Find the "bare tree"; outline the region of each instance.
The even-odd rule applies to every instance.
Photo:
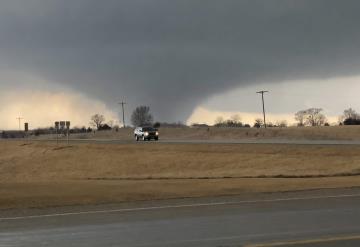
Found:
[[[240,123],[241,122],[241,118],[240,115],[236,114],[232,116],[231,116],[230,120],[234,123]]]
[[[216,118],[215,121],[215,125],[220,125],[224,123],[224,118],[221,116],[220,116]]]
[[[153,120],[153,116],[150,113],[150,107],[146,106],[138,106],[133,112],[131,117],[131,121],[134,126],[139,126],[152,125]]]
[[[94,127],[95,127],[99,130],[105,120],[105,117],[103,115],[99,114],[96,114],[91,117],[91,121],[90,124]]]
[[[305,124],[305,122],[307,114],[306,110],[300,110],[302,111],[298,111],[295,115],[295,119],[298,123],[298,126],[304,126]]]
[[[231,118],[227,120],[224,120],[221,116],[216,118],[214,127],[243,127],[243,123],[239,120],[241,120],[240,116],[236,114],[236,115],[231,116]]]
[[[340,124],[349,125],[359,125],[360,123],[360,114],[357,113],[354,109],[350,108],[344,110],[343,115],[340,116],[339,119]]]
[[[353,109],[351,108],[344,110],[343,116],[344,120],[349,119],[356,119],[360,118],[359,114]]]
[[[299,111],[295,114],[295,118],[298,122],[298,126],[303,126],[307,125],[312,126],[320,126],[325,124],[326,120],[326,118],[324,114],[322,113],[323,109],[319,108],[310,108],[308,109]]]
[[[282,121],[277,121],[276,125],[279,127],[283,128],[288,126],[288,122],[285,120],[280,120]]]
[[[306,121],[308,125],[313,126],[319,126],[323,125],[326,121],[326,118],[324,114],[322,114],[323,109],[319,108],[310,108],[306,110],[306,117],[307,115]]]
[[[254,127],[259,128],[264,125],[262,124],[264,123],[262,119],[260,118],[256,118],[258,119],[255,119]]]

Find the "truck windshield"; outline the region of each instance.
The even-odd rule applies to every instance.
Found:
[[[142,129],[144,130],[142,131],[155,131],[157,130],[151,127],[146,127]]]

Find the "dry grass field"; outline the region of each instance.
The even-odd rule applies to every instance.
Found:
[[[360,140],[360,126],[330,126],[328,127],[322,126],[320,127],[299,127],[277,128],[258,129],[254,128],[220,128],[212,127],[206,128],[202,127],[192,128],[160,128],[160,138],[166,140],[171,139],[194,140],[213,140],[246,139],[285,139],[308,140]],[[133,128],[127,128],[125,129],[119,129],[119,131],[102,131],[93,133],[81,134],[73,134],[71,138],[90,139],[94,138],[99,139],[108,139],[133,140]],[[54,136],[39,136],[38,138],[54,138]]]
[[[183,144],[166,144],[156,143],[134,144],[84,144],[58,145],[54,143],[38,142],[0,141],[0,208],[28,207],[119,202],[131,200],[140,200],[203,196],[228,195],[249,192],[265,192],[360,186],[360,146],[310,146],[281,145]]]
[[[299,127],[277,128],[258,129],[256,128],[222,128],[210,127],[209,129],[205,128],[188,128],[177,130],[166,128],[160,129],[162,137],[166,139],[168,138],[201,139],[274,139],[278,138],[281,139],[294,139],[317,140],[360,140],[360,126],[322,126],[318,127]]]

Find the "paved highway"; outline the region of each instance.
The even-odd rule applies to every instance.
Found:
[[[141,203],[100,208],[90,210],[73,209],[69,211],[58,210],[49,212],[38,211],[20,216],[9,215],[0,217],[0,247],[21,246],[124,246],[128,247],[143,246],[159,247],[164,246],[209,247],[241,246],[250,244],[325,238],[330,237],[344,237],[353,236],[360,233],[360,190],[353,189],[328,193],[322,192],[312,193],[268,194],[251,198],[227,197],[211,199],[190,199]],[[339,239],[324,243],[320,242],[313,245],[305,244],[299,246],[359,246],[360,239]]]

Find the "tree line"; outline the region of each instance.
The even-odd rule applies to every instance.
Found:
[[[134,126],[153,126],[157,128],[161,126],[166,127],[185,127],[186,125],[180,122],[176,123],[168,123],[154,122],[154,118],[150,111],[150,106],[137,106],[131,115],[131,124]],[[294,118],[298,127],[305,126],[329,126],[328,120],[323,112],[323,108],[309,108],[307,109],[296,112]],[[214,127],[243,127],[248,128],[252,125],[241,122],[241,118],[237,113],[228,119],[225,119],[220,116],[216,118]],[[343,114],[339,118],[339,125],[360,125],[360,114],[351,108],[349,108],[344,110]],[[96,114],[91,117],[91,121],[90,123],[92,127],[98,130],[103,130],[118,129],[119,125],[113,125],[112,121],[105,123],[105,117],[100,114]],[[288,125],[286,119],[275,123],[269,122],[266,123],[268,127],[287,127]],[[256,118],[252,126],[253,127],[259,128],[264,126],[264,121],[260,118]],[[201,125],[197,124],[193,124],[193,126],[206,126],[203,124]]]
[[[300,127],[305,126],[330,126],[322,108],[309,108],[307,109],[296,112],[294,118],[296,121],[296,125]],[[338,125],[360,125],[360,114],[353,109],[349,108],[344,110],[343,114],[339,118]],[[234,115],[229,119],[225,119],[220,116],[216,118],[214,126],[217,127],[250,127],[250,124],[245,124],[241,121],[241,117],[238,115]],[[266,123],[267,127],[287,127],[288,125],[287,120],[282,120],[275,123],[269,122]],[[258,128],[265,126],[262,118],[256,118],[253,124],[253,127]]]
[[[326,117],[323,113],[323,109],[321,108],[309,108],[309,109],[298,111],[295,115],[295,120],[297,121],[297,125],[300,126],[324,126],[322,125],[328,126],[329,124]],[[354,109],[350,108],[344,110],[342,115],[339,118],[339,124],[342,125],[360,125],[360,114],[357,113]]]
[[[154,122],[154,118],[150,111],[150,107],[146,106],[139,106],[132,112],[131,119],[131,124],[134,126],[152,126],[156,128],[163,127],[168,127],[177,128],[186,127],[188,126],[181,122],[174,123],[158,122]],[[329,126],[328,120],[323,112],[323,108],[309,108],[307,109],[296,112],[294,118],[296,121],[296,125],[300,127],[305,126]],[[70,133],[85,133],[92,132],[95,130],[119,130],[119,125],[114,125],[114,121],[110,120],[107,123],[105,117],[101,114],[94,114],[90,120],[90,127],[75,127],[70,129]],[[255,119],[253,125],[241,122],[241,118],[237,113],[228,119],[224,119],[223,117],[217,117],[215,121],[214,127],[251,128],[249,127],[259,128],[264,126],[264,121],[260,118]],[[343,111],[343,113],[338,120],[339,125],[360,125],[360,114],[352,108],[348,108]],[[54,133],[55,131],[54,127],[50,127],[48,128],[41,128],[35,129],[30,133],[33,135],[41,135]],[[286,119],[275,123],[269,122],[266,123],[268,127],[287,127],[288,125]],[[5,138],[19,137],[16,131],[2,131],[0,137]],[[193,124],[192,127],[210,127],[209,125],[203,124]]]
[[[150,112],[150,107],[146,106],[139,106],[135,108],[135,109],[132,113],[131,118],[131,122],[133,126],[148,126],[153,125],[154,120],[153,116]],[[118,125],[112,126],[112,124],[110,123],[105,123],[105,118],[103,115],[99,114],[93,114],[95,115],[91,116],[90,125],[97,129],[98,130],[107,130],[114,129],[112,128],[118,129],[119,127]],[[158,124],[160,123],[155,123]]]

